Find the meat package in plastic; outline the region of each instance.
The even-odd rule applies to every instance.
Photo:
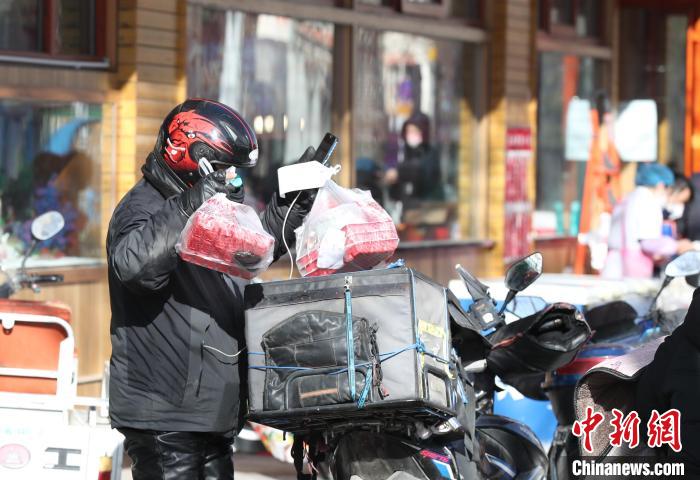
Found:
[[[176,248],[181,258],[188,262],[245,279],[251,279],[268,268],[273,258],[274,238],[264,230],[258,215],[251,207],[228,200],[224,194],[220,193],[215,195],[203,204],[189,219],[182,233]]]
[[[297,258],[297,265],[302,276],[318,276],[336,273],[371,269],[392,256],[398,245],[399,240],[394,223],[389,215],[371,196],[369,192],[356,189],[347,189],[339,186],[332,181],[328,181],[324,186],[320,188],[310,212],[296,232]]]

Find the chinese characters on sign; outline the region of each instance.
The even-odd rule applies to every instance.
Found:
[[[507,263],[527,255],[530,249],[528,236],[531,220],[531,206],[528,196],[528,173],[529,165],[532,160],[531,128],[509,128],[506,133],[506,169],[505,192],[505,211],[504,256]]]
[[[653,410],[647,425],[648,447],[655,448],[667,445],[676,452],[680,452],[682,448],[680,437],[680,412],[674,408],[660,415],[657,410]],[[638,447],[640,440],[639,429],[641,421],[638,413],[634,411],[625,416],[623,412],[617,409],[612,410],[614,418],[610,421],[613,431],[609,436],[611,446],[621,447],[623,442],[628,444],[630,448]],[[572,434],[582,439],[583,447],[586,452],[593,453],[591,437],[594,431],[600,426],[604,419],[603,414],[594,411],[592,407],[587,407],[585,419],[573,423]]]

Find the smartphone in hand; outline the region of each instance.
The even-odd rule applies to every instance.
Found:
[[[339,141],[337,137],[329,132],[325,134],[323,139],[316,150],[313,160],[317,161],[325,166],[327,164],[335,149]]]

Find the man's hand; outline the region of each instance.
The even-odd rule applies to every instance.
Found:
[[[209,174],[203,178],[193,186],[179,195],[177,201],[181,209],[187,216],[191,216],[202,204],[217,193],[225,193],[228,199],[242,204],[244,197],[243,188],[238,188],[231,185],[226,182],[226,172],[222,169]]]

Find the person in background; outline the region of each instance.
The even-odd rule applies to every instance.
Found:
[[[602,276],[608,278],[621,278],[628,277],[649,278],[653,276],[655,262],[693,249],[693,243],[686,239],[677,240],[663,234],[664,209],[674,210],[673,204],[683,198],[679,192],[672,191],[675,181],[674,173],[666,166],[657,163],[639,164],[635,181],[636,187],[613,211],[608,245],[609,249]]]
[[[437,152],[430,143],[430,121],[428,115],[418,112],[413,114],[407,119],[402,128],[401,135],[404,144],[403,157],[396,168],[391,168],[385,173],[384,180],[390,187],[389,193],[395,199],[409,204],[411,199],[422,200],[442,200],[443,195],[442,176],[439,158]]]
[[[679,235],[693,241],[700,241],[700,195],[693,195],[685,206],[682,217],[678,222],[678,231]],[[692,175],[689,182],[695,192],[700,192],[700,173]]]
[[[674,183],[669,189],[669,194],[667,203],[664,209],[664,218],[675,222],[679,223],[683,216],[686,205],[694,199],[694,188],[689,179],[679,172],[674,172]]]

